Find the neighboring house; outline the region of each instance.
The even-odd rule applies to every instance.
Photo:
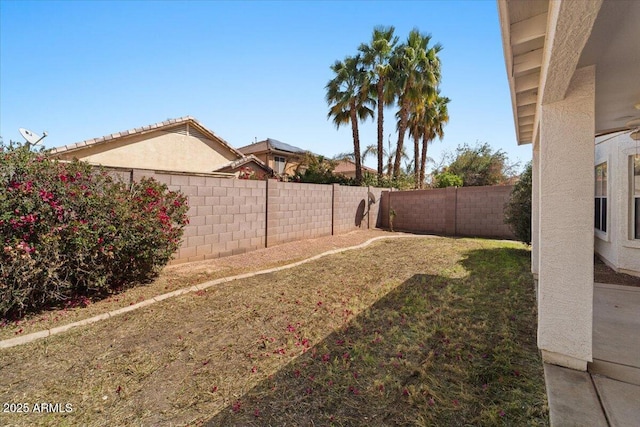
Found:
[[[246,178],[250,176],[256,179],[262,179],[274,176],[274,171],[253,155],[249,155],[233,161],[225,165],[218,167],[215,172],[226,173],[233,173],[242,178]]]
[[[301,164],[304,160],[309,151],[282,142],[274,139],[269,138],[237,149],[245,155],[253,155],[269,167],[277,174],[283,175],[286,174],[291,176],[295,174]]]
[[[355,178],[355,163],[351,160],[347,159],[337,160],[337,164],[333,171],[334,174],[338,175],[342,175],[348,178]],[[362,171],[363,175],[366,173],[377,176],[377,171],[362,164]]]
[[[629,272],[639,273],[640,237],[638,233],[638,160],[636,148],[626,135],[594,146],[594,137],[629,128],[629,121],[640,116],[640,1],[564,0],[498,0],[502,37],[518,144],[533,144],[532,270],[537,281],[538,313],[538,344],[545,362],[584,371],[593,359],[594,247],[613,266]],[[594,231],[594,212],[599,204],[601,225],[606,228]],[[606,180],[601,166],[598,180],[595,165],[605,165]],[[598,204],[594,207],[594,181],[596,186]]]
[[[271,170],[255,157],[247,158],[239,151],[230,146],[227,142],[205,127],[192,117],[187,116],[121,132],[56,148],[52,151],[52,155],[63,160],[71,160],[75,158],[91,163],[111,167],[117,167],[200,173],[225,172],[230,174],[236,173],[245,165],[262,170],[268,174]]]

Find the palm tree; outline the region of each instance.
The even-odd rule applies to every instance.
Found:
[[[419,177],[419,172],[421,168],[420,147],[420,142],[425,132],[425,124],[426,108],[427,102],[423,100],[422,102],[415,102],[411,103],[411,110],[409,114],[407,125],[409,131],[409,135],[413,138],[414,144],[414,165],[417,166],[413,169],[414,177],[414,188],[418,189],[421,187]]]
[[[373,29],[372,37],[368,45],[364,43],[360,45],[359,50],[363,55],[363,62],[369,69],[369,78],[371,82],[370,88],[377,98],[377,147],[378,169],[378,180],[381,181],[383,174],[383,136],[384,107],[392,103],[395,97],[395,94],[391,87],[389,78],[392,72],[391,59],[392,53],[398,41],[398,37],[394,36],[395,27],[388,27],[378,26]]]
[[[423,137],[421,158],[419,179],[420,187],[424,186],[425,174],[425,165],[427,157],[427,148],[429,143],[437,136],[441,141],[444,135],[444,127],[449,121],[448,109],[447,105],[450,101],[449,97],[441,97],[438,90],[435,100],[427,106],[424,121],[425,128],[422,137]]]
[[[440,79],[440,65],[437,55],[442,49],[441,45],[437,44],[429,49],[428,46],[431,36],[422,34],[415,28],[410,33],[406,42],[395,49],[391,62],[394,70],[394,84],[398,91],[399,116],[398,127],[398,142],[396,146],[396,156],[394,164],[394,176],[398,176],[400,172],[400,154],[404,148],[404,137],[407,129],[408,119],[411,104],[425,97],[432,99]]]
[[[371,107],[375,106],[375,101],[370,94],[366,71],[364,69],[360,56],[347,57],[342,61],[336,61],[330,68],[335,74],[334,78],[326,84],[326,100],[330,107],[328,117],[333,117],[333,121],[337,128],[345,124],[351,123],[354,148],[354,160],[356,167],[355,182],[359,185],[362,181],[362,168],[358,124],[359,120],[364,120],[369,117],[373,117],[373,111]]]

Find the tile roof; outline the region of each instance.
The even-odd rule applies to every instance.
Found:
[[[263,162],[251,154],[247,156],[239,159],[237,159],[232,161],[218,167],[214,171],[214,172],[229,168],[230,169],[234,169],[252,161],[259,165],[267,171],[271,173],[274,171]]]
[[[338,161],[338,163],[334,169],[334,173],[342,173],[355,171],[355,162],[348,159],[343,159]],[[363,172],[366,171],[372,173],[377,173],[377,170],[368,167],[362,164],[362,168]]]

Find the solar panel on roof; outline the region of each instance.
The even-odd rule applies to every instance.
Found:
[[[285,151],[296,153],[304,153],[308,150],[304,150],[298,147],[293,146],[282,142],[277,140],[271,139],[270,138],[267,140],[270,146],[275,149]]]

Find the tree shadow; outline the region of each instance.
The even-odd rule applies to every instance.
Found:
[[[361,200],[357,208],[354,221],[355,226],[360,227],[363,219],[365,215],[366,204],[365,199]]]
[[[513,425],[538,419],[545,423],[544,383],[535,343],[535,313],[533,307],[533,284],[529,272],[529,250],[500,248],[468,251],[460,263],[466,273],[461,278],[445,275],[415,274],[319,343],[230,404],[206,422],[206,426],[293,425],[500,425],[506,420]],[[524,412],[521,405],[541,401]]]

